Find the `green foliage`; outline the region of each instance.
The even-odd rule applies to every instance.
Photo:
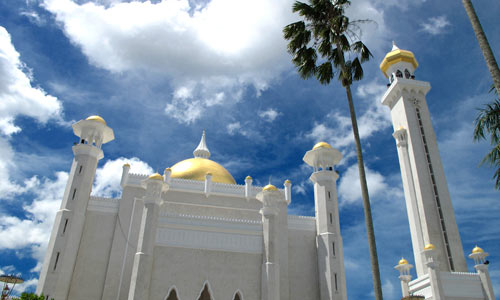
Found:
[[[23,292],[19,298],[12,298],[15,300],[45,300],[45,296],[42,294],[39,296],[34,293],[29,293]],[[50,300],[54,300],[53,298]]]
[[[360,20],[352,21],[344,14],[346,9],[350,4],[350,0],[310,0],[310,4],[296,1],[293,6],[293,12],[297,12],[305,20],[286,25],[283,30],[284,38],[289,41],[287,49],[289,53],[293,55],[292,61],[296,66],[301,77],[305,79],[315,76],[323,84],[328,84],[336,76],[344,87],[350,85],[355,81],[362,79],[363,75],[362,63],[369,60],[372,55],[369,50],[359,39],[358,35],[360,23],[367,22],[367,20]]]
[[[500,189],[500,99],[495,99],[492,103],[486,104],[483,108],[479,109],[479,113],[475,121],[474,137],[474,141],[485,140],[489,137],[492,148],[490,152],[483,158],[481,164],[485,163],[495,168],[496,169],[492,178],[495,180],[495,185],[496,189]]]

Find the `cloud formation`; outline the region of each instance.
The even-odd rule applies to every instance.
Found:
[[[441,15],[443,16],[433,17],[432,17],[427,20],[428,21],[421,24],[421,30],[428,33],[432,35],[437,35],[445,33],[447,28],[450,26],[450,23],[445,15]]]
[[[33,87],[31,83],[32,77],[28,68],[20,59],[20,55],[13,46],[10,35],[5,28],[0,26],[0,78],[3,78],[0,82],[0,133],[9,136],[22,130],[14,122],[17,116],[22,115],[31,117],[41,123],[45,123],[50,119],[61,120],[62,105],[58,99],[49,95],[40,87]]]

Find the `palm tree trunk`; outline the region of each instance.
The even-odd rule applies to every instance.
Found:
[[[362,197],[363,201],[365,220],[370,255],[372,276],[374,290],[375,300],[383,300],[379,267],[374,230],[367,184],[361,146],[359,135],[357,121],[352,96],[350,85],[345,86],[348,101],[356,149]]]
[[[499,68],[492,51],[482,27],[477,15],[473,7],[471,0],[462,0],[465,9],[471,23],[480,47],[492,77],[496,89],[499,95],[500,93],[500,72]]]

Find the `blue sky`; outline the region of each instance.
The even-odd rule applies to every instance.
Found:
[[[265,185],[269,179],[277,186],[289,178],[294,186],[290,209],[294,214],[313,215],[312,186],[308,179],[312,170],[301,161],[304,153],[322,139],[341,150],[345,157],[338,167],[341,223],[346,263],[348,294],[351,299],[363,299],[372,295],[368,253],[351,130],[344,89],[336,82],[324,87],[314,80],[303,80],[296,74],[281,33],[282,27],[298,19],[291,12],[292,0],[262,0],[162,1],[140,2],[112,0],[7,0],[0,2],[0,234],[0,272],[22,275],[28,282],[20,288],[34,290],[55,213],[59,206],[72,158],[71,145],[76,139],[70,127],[73,122],[94,114],[101,115],[115,131],[116,140],[104,146],[105,158],[100,162],[93,194],[111,197],[118,196],[122,163],[131,162],[133,172],[150,172],[161,170],[191,156],[204,128],[213,160],[223,164],[241,185],[246,175],[252,175],[256,184]],[[378,67],[394,39],[400,48],[413,51],[419,63],[417,79],[428,81],[433,85],[427,97],[466,255],[477,244],[491,254],[491,272],[497,294],[500,294],[500,269],[496,262],[500,255],[500,204],[491,177],[493,170],[477,166],[488,149],[488,142],[472,143],[473,121],[479,107],[493,98],[488,92],[491,80],[470,25],[460,1],[390,0],[356,0],[348,14],[354,19],[370,19],[374,21],[364,25],[362,37],[375,57],[364,65],[366,77],[353,88],[368,177],[385,299],[400,299],[398,273],[393,268],[402,255],[412,263],[413,258],[396,151],[388,109],[379,103],[387,82]],[[473,1],[488,38],[498,59],[500,37],[497,33],[500,4],[497,0]]]

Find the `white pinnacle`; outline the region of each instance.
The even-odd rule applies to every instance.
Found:
[[[194,151],[193,153],[195,158],[204,158],[208,159],[210,156],[210,152],[208,148],[207,147],[206,143],[205,130],[203,130],[203,132],[200,143]]]
[[[394,40],[393,43],[392,41],[393,46],[391,51],[398,50],[399,50],[399,49],[396,44]]]

